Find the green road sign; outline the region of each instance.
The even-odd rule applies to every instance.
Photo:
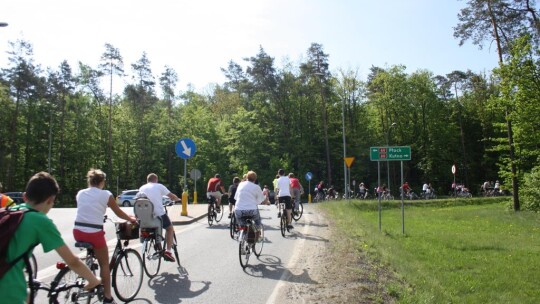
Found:
[[[411,160],[411,151],[410,146],[397,146],[393,147],[370,147],[370,161],[398,161]]]

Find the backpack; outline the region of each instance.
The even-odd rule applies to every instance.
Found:
[[[9,243],[14,234],[22,220],[26,212],[31,211],[37,212],[36,210],[30,209],[22,209],[0,208],[0,280],[9,270],[9,269],[22,259],[24,258],[27,266],[29,265],[28,260],[28,254],[30,250],[34,248],[37,244],[31,247],[18,257],[11,261],[7,261],[6,256]]]

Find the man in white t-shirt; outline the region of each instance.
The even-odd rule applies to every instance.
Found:
[[[167,196],[174,201],[178,201],[179,199],[175,194],[171,192],[163,185],[158,182],[158,176],[154,173],[150,173],[147,177],[147,183],[139,188],[138,196],[144,193],[146,196],[152,203],[154,207],[154,216],[161,218],[163,227],[166,231],[165,240],[166,238],[166,250],[164,254],[164,259],[171,262],[175,262],[175,259],[171,251],[174,233],[174,228],[166,212],[162,202],[162,196]]]
[[[277,195],[279,203],[285,203],[285,213],[287,217],[287,229],[291,229],[295,228],[291,225],[291,215],[292,207],[291,196],[291,192],[290,180],[288,176],[285,176],[285,172],[284,169],[278,169],[278,175],[279,177],[276,183],[278,192]],[[278,214],[278,216],[284,216],[279,214]]]

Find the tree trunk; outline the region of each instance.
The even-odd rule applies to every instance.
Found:
[[[328,187],[332,186],[332,177],[331,166],[330,151],[329,147],[328,130],[328,115],[327,110],[326,101],[324,97],[324,90],[322,86],[322,80],[321,82],[321,93],[323,121],[323,127],[325,144],[326,156],[327,167],[327,171]]]
[[[511,110],[509,106],[506,106],[506,111],[507,129],[509,149],[509,154],[511,165],[512,180],[513,194],[513,205],[515,211],[519,211],[520,207],[518,191],[519,191],[519,185],[517,177],[517,171],[515,163],[514,142],[513,137],[512,122],[510,118],[510,114]],[[488,9],[493,29],[494,36],[496,40],[497,48],[499,59],[499,64],[502,65],[503,63],[503,53],[501,45],[500,37],[498,31],[497,21],[493,13],[491,5],[491,0],[487,0]]]

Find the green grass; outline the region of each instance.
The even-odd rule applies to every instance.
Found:
[[[389,289],[400,303],[540,303],[540,214],[528,212],[513,212],[508,209],[508,198],[476,199],[417,201],[405,206],[405,234],[402,233],[400,201],[386,202],[382,212],[382,230],[379,232],[379,218],[377,201],[347,201],[333,202],[321,205],[333,219],[339,229],[352,238],[359,249],[368,253],[370,257],[386,265],[395,272],[398,279],[403,282],[398,290],[393,284]]]

